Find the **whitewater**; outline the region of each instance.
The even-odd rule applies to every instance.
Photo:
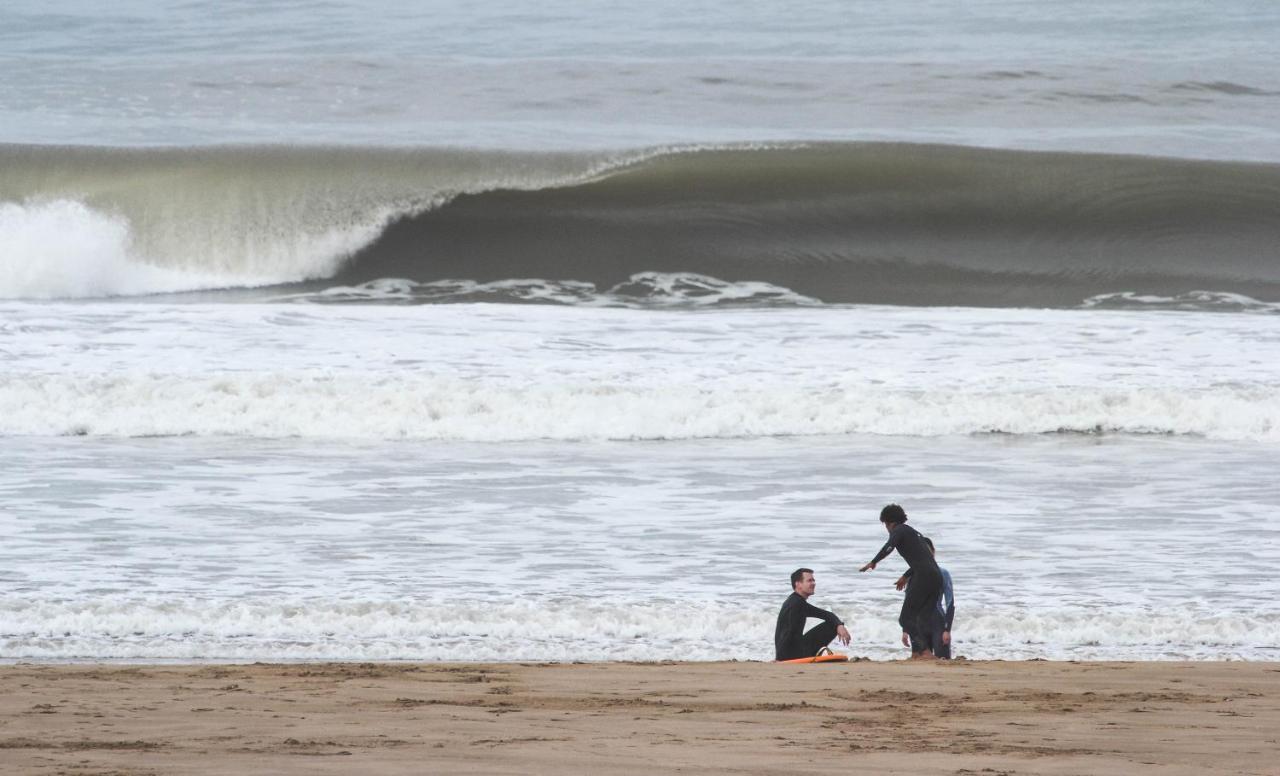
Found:
[[[956,580],[955,653],[972,658],[1276,660],[1280,634],[1274,567],[1280,560],[1280,147],[1279,12],[1251,2],[1091,1],[1064,6],[921,0],[880,7],[567,3],[416,4],[275,2],[237,13],[212,4],[122,0],[107,7],[14,1],[0,16],[0,386],[0,661],[511,660],[770,660],[773,618],[799,565],[817,570],[818,603],[849,622],[857,656],[899,658],[897,559],[858,575],[884,539],[879,508],[900,501]]]
[[[1098,433],[1160,434],[1277,443],[1280,439],[1280,316],[1186,312],[979,310],[966,308],[848,307],[643,310],[562,306],[483,305],[352,306],[301,302],[281,304],[1,304],[0,435],[42,437],[78,435],[114,437],[199,436],[318,439],[408,439],[454,441],[733,439],[776,436]]]
[[[983,659],[1275,659],[1280,620],[1265,581],[1279,559],[1272,495],[1273,446],[1169,436],[1001,436],[990,438],[821,437],[670,442],[328,443],[210,437],[145,439],[17,438],[6,443],[12,455],[0,478],[6,501],[0,629],[6,659],[133,660],[423,659],[430,660],[772,659],[769,635],[792,568],[804,564],[819,571],[819,601],[850,623],[854,653],[882,660],[902,655],[895,618],[900,599],[891,586],[901,567],[891,559],[870,575],[856,572],[884,542],[876,505],[901,497],[956,581],[956,654]]]
[[[1269,593],[1243,581],[1264,577],[1277,558],[1272,473],[1280,421],[1280,318],[1266,314],[879,307],[634,309],[479,304],[374,306],[296,302],[243,304],[8,303],[0,307],[0,414],[7,455],[3,475],[6,597],[0,601],[5,657],[75,659],[767,659],[770,621],[791,566],[821,567],[826,603],[855,625],[859,655],[894,656],[892,572],[875,582],[853,572],[882,542],[876,505],[902,499],[942,549],[962,595],[960,653],[973,657],[1269,659],[1280,627]],[[466,579],[465,612],[452,603]],[[1240,552],[1232,536],[1254,537]]]

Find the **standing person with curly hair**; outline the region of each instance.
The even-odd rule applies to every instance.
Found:
[[[932,613],[943,587],[942,574],[923,536],[913,528],[906,525],[907,515],[899,504],[889,504],[881,510],[880,519],[889,534],[889,539],[872,560],[860,568],[860,572],[874,570],[877,564],[896,549],[909,566],[912,579],[903,603],[899,619],[901,629],[909,635],[914,659],[932,658],[926,637],[930,630]]]
[[[935,657],[943,659],[951,659],[951,633],[955,611],[954,596],[952,579],[947,569],[939,565],[939,569],[942,577],[942,592],[935,607],[930,614],[931,627],[930,632],[926,634],[926,645]],[[909,568],[894,585],[898,590],[909,589],[913,573]],[[936,549],[931,539],[922,537],[925,542],[936,559]],[[903,635],[904,646],[912,647],[909,634],[904,630]]]

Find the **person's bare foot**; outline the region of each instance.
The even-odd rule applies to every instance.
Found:
[[[928,652],[923,652],[919,653],[914,653],[910,659],[913,660],[936,660],[937,658],[932,654]]]

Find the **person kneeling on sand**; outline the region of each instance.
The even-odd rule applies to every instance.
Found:
[[[787,660],[815,656],[834,639],[838,638],[842,644],[847,646],[850,642],[850,635],[843,623],[834,613],[813,606],[806,601],[815,592],[816,582],[812,569],[800,568],[791,574],[792,593],[785,601],[780,610],[775,631],[775,644],[776,660]],[[807,618],[821,619],[822,623],[805,632]]]

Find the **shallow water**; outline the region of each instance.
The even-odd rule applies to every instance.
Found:
[[[933,538],[956,583],[956,651],[974,658],[1148,659],[1158,658],[1273,659],[1280,634],[1280,609],[1263,581],[1280,560],[1273,446],[1171,437],[1058,436],[913,438],[868,436],[628,443],[361,443],[188,438],[127,440],[7,439],[0,488],[5,503],[0,655],[18,658],[221,659],[769,659],[773,619],[794,566],[815,567],[820,586],[814,601],[841,614],[855,635],[852,653],[884,658],[897,655],[897,556],[867,575],[856,572],[886,538],[875,516],[883,501],[902,500],[917,527]]]
[[[244,659],[334,658],[501,659],[684,659],[768,657],[772,618],[795,566],[819,570],[820,602],[851,622],[860,655],[896,655],[895,560],[870,576],[854,574],[885,538],[875,516],[882,503],[899,499],[937,545],[956,582],[958,653],[975,657],[1268,658],[1277,642],[1280,614],[1266,580],[1278,557],[1275,484],[1278,318],[1216,313],[862,308],[671,311],[475,305],[425,306],[7,304],[0,377],[4,605],[0,609],[3,658]]]

